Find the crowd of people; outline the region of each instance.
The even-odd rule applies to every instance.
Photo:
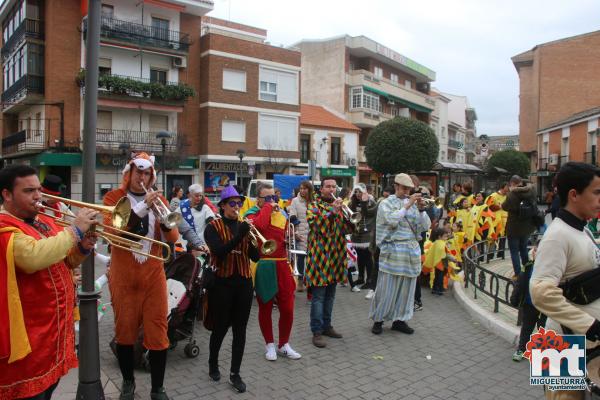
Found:
[[[135,397],[134,348],[143,328],[143,347],[148,350],[152,400],[168,400],[164,379],[169,345],[166,278],[161,243],[185,242],[185,251],[209,255],[213,278],[205,293],[205,326],[210,329],[208,368],[210,380],[220,381],[219,353],[230,326],[233,334],[229,380],[236,392],[247,391],[241,373],[248,322],[254,296],[258,306],[258,322],[265,344],[265,359],[272,362],[281,356],[295,361],[303,356],[290,345],[297,292],[305,292],[310,303],[310,328],[314,347],[325,348],[330,340],[344,337],[334,326],[333,313],[337,289],[347,285],[352,292],[366,291],[373,334],[381,335],[386,322],[391,322],[391,330],[407,334],[415,332],[408,322],[424,307],[420,291],[427,286],[433,295],[444,296],[450,280],[460,281],[465,249],[472,248],[477,259],[504,257],[505,245],[509,248],[513,269],[515,304],[523,308],[523,323],[518,348],[512,359],[520,361],[534,326],[547,324],[558,331],[585,334],[593,348],[600,338],[600,313],[594,292],[585,301],[565,297],[561,284],[597,268],[600,252],[585,225],[600,212],[600,170],[583,163],[567,163],[557,175],[555,199],[560,199],[560,209],[537,247],[531,236],[544,222],[537,208],[535,187],[517,175],[490,194],[475,190],[471,181],[454,184],[451,195],[442,203],[415,175],[397,174],[378,200],[372,195],[372,188],[362,182],[340,191],[334,178],[324,177],[318,190],[308,180],[301,183],[292,198],[284,202],[278,189],[266,182],[258,182],[256,202],[250,202],[239,187],[225,186],[216,205],[206,197],[201,184],[191,184],[185,197],[183,187],[174,187],[169,201],[153,188],[156,180],[153,156],[137,152],[125,166],[120,187],[104,195],[104,205],[113,206],[126,197],[131,207],[131,216],[117,236],[153,239],[140,242],[140,253],[112,246],[108,279],[114,316],[116,353],[122,377],[120,399],[127,400]],[[63,374],[77,365],[73,327],[75,316],[77,278],[71,273],[94,249],[98,233],[94,230],[99,212],[83,208],[74,214],[43,194],[59,194],[57,178],[50,176],[41,184],[34,169],[24,166],[10,166],[0,171],[0,193],[3,205],[0,214],[0,244],[2,248],[0,284],[8,289],[0,299],[0,398],[49,399]],[[180,215],[174,227],[156,210],[159,206]],[[272,315],[275,305],[279,315],[277,344],[274,336]],[[70,221],[51,218],[47,212],[71,213]],[[104,214],[104,225],[111,226],[111,217]]]

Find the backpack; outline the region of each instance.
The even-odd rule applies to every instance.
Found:
[[[545,218],[544,214],[540,211],[538,209],[537,205],[529,199],[523,199],[519,204],[519,209],[518,216],[519,220],[524,221],[531,220],[536,227],[540,227],[544,224]]]

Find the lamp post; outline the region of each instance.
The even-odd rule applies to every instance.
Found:
[[[162,187],[163,193],[166,193],[166,162],[165,158],[167,139],[172,137],[171,133],[164,131],[159,131],[156,136],[157,139],[160,139],[162,150],[162,157],[161,161],[162,173]]]
[[[242,186],[242,176],[241,178],[242,166],[243,159],[245,156],[245,150],[241,149],[237,149],[236,153],[240,161],[239,174],[238,181],[238,185]]]

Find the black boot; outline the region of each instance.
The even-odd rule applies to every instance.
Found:
[[[168,397],[164,388],[165,387],[160,387],[155,391],[151,391],[151,400],[169,400],[169,397]]]
[[[383,330],[382,328],[383,322],[374,322],[372,329],[372,333],[377,335],[381,334]]]
[[[244,382],[242,380],[239,374],[240,373],[236,374],[231,374],[230,377],[230,382],[234,389],[235,389],[240,393],[244,393],[246,390],[246,386]]]
[[[218,365],[214,366],[209,366],[209,377],[214,381],[219,381],[221,377],[220,371],[219,370]]]
[[[397,331],[407,334],[412,334],[414,333],[414,329],[410,328],[407,324],[406,322],[397,320],[393,322],[391,329]]]

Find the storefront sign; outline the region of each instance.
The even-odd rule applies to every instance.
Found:
[[[343,169],[341,168],[321,168],[321,176],[328,176],[347,177],[351,177],[356,176],[356,169],[354,168]]]
[[[243,172],[247,172],[248,166],[246,163],[238,163],[216,162],[204,162],[204,171],[222,171],[226,172],[231,171],[238,172],[236,171]]]
[[[212,172],[208,171],[204,173],[204,184],[205,192],[219,192],[226,186],[230,183],[235,183],[236,179],[236,172]]]

